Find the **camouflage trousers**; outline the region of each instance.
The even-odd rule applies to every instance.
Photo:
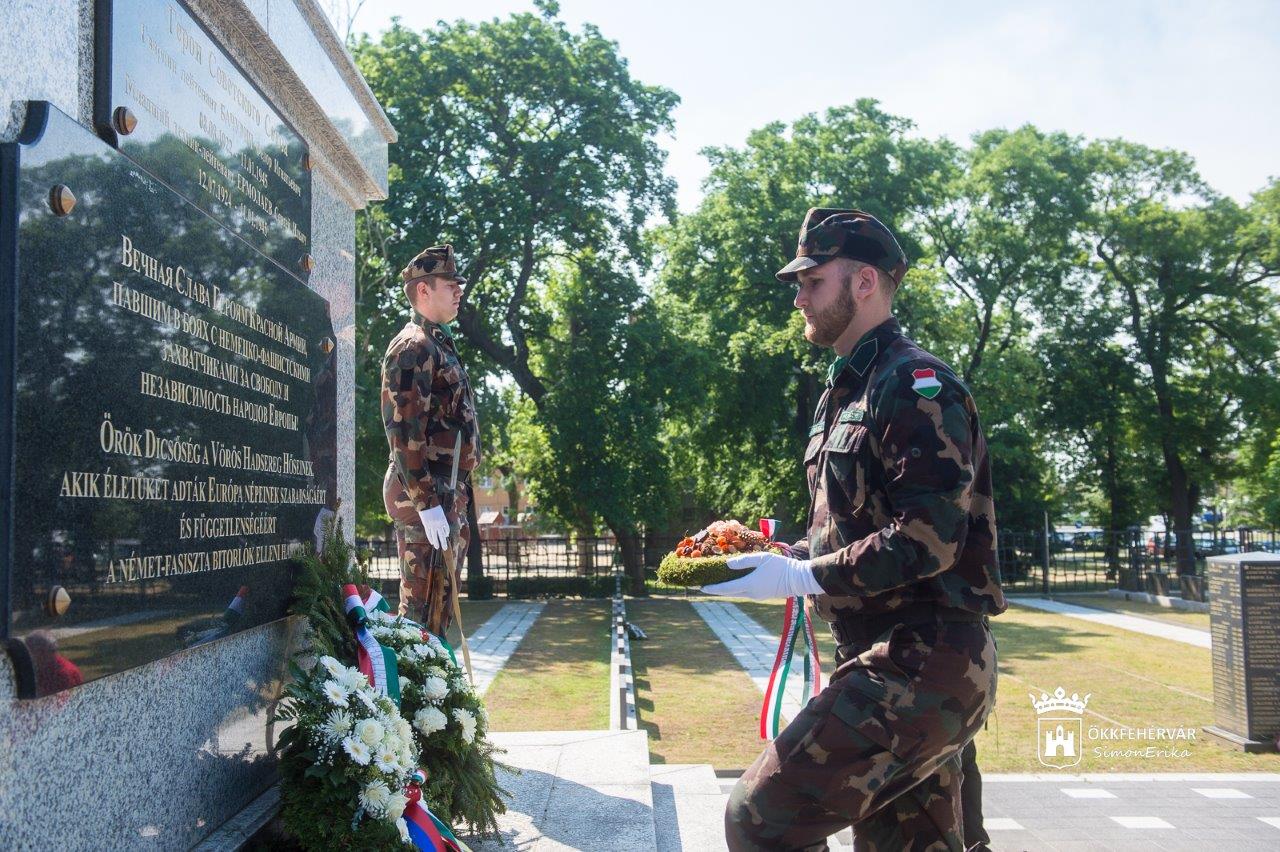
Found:
[[[424,527],[413,503],[392,468],[388,468],[384,481],[384,505],[394,524],[401,573],[399,613],[418,622],[435,634],[443,634],[453,620],[450,599],[452,585],[460,581],[463,557],[467,549],[470,533],[466,517],[468,503],[467,490],[461,487],[455,495],[453,510],[445,514],[455,532],[450,541],[454,550],[456,575],[449,577],[441,554],[427,541]]]
[[[744,774],[732,792],[726,811],[726,836],[730,850],[827,850],[826,838],[852,825],[856,850],[964,850],[962,803],[962,750],[982,726],[994,703],[996,688],[996,651],[989,629],[981,623],[937,622],[923,625],[898,625],[864,650],[840,662],[830,684],[807,704]]]

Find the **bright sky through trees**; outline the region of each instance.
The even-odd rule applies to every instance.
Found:
[[[1047,0],[961,4],[951,2],[791,4],[750,0],[651,0],[645,3],[618,3],[611,0],[561,0],[561,17],[575,28],[588,21],[618,43],[638,80],[667,87],[681,95],[675,137],[664,141],[670,153],[669,170],[679,182],[679,206],[686,211],[695,207],[708,166],[698,151],[707,145],[740,145],[750,129],[867,96],[879,99],[886,111],[913,119],[924,136],[944,135],[962,143],[975,131],[1026,124],[1097,138],[1115,136],[1157,147],[1176,147],[1193,155],[1209,185],[1242,201],[1280,171],[1275,141],[1280,135],[1280,103],[1273,91],[1280,74],[1280,3],[1257,0],[1233,2],[1054,2]],[[416,30],[431,27],[437,19],[484,19],[533,9],[532,0],[366,0],[355,21],[356,31],[380,32],[397,16]]]

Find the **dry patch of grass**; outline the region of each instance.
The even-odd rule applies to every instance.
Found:
[[[765,745],[758,737],[758,716],[763,696],[726,647],[685,600],[652,598],[627,601],[628,619],[643,629],[649,638],[631,642],[640,726],[649,733],[652,763],[709,763],[719,769],[744,769],[752,763]]]
[[[610,603],[606,600],[552,601],[548,602],[485,695],[491,730],[510,731],[547,730],[600,730],[609,728]]]

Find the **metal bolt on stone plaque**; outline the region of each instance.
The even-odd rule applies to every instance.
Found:
[[[1214,710],[1215,724],[1203,729],[1226,745],[1249,752],[1275,751],[1280,733],[1280,555],[1263,552],[1209,557],[1206,575],[1210,606]]]

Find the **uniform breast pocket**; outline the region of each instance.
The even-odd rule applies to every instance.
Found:
[[[841,423],[833,430],[825,445],[828,473],[833,483],[846,497],[849,508],[856,511],[862,507],[867,497],[867,466],[864,458],[867,434],[865,426],[853,423]]]

